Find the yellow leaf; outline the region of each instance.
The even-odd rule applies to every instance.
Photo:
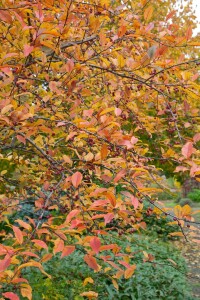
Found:
[[[119,287],[116,280],[114,279],[112,279],[113,286],[114,286],[116,290],[119,290]]]
[[[200,46],[200,42],[192,42],[188,43],[188,45],[195,46]]]
[[[107,108],[103,110],[100,114],[100,116],[101,116],[107,113],[114,111],[116,109],[113,107],[109,107],[111,108]]]
[[[11,259],[11,264],[19,264],[21,262],[15,257],[17,256],[13,256]]]
[[[182,216],[182,207],[180,205],[176,205],[174,208],[174,213],[176,217],[181,218]]]
[[[88,284],[88,283],[92,283],[90,284],[94,283],[94,281],[91,277],[87,277],[87,279],[86,277],[83,283],[84,286]]]
[[[169,236],[178,236],[182,237],[183,235],[183,233],[181,232],[174,232],[169,234],[171,235]]]
[[[84,160],[86,161],[90,161],[94,159],[94,154],[90,152],[88,154],[84,156]]]
[[[118,57],[117,58],[119,67],[122,68],[124,67],[126,61],[125,60],[123,56],[122,55],[118,55]]]
[[[191,215],[191,207],[187,204],[183,206],[182,209],[182,214],[183,218],[185,216]]]
[[[31,262],[25,263],[23,264],[18,267],[18,271],[24,268],[29,267],[34,267],[39,268],[41,272],[47,276],[49,278],[51,278],[51,276],[45,272],[42,266],[39,262],[33,261],[29,261]]]
[[[7,172],[7,170],[3,170],[2,172],[1,170],[1,176],[5,175]]]

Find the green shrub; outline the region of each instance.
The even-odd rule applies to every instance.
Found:
[[[194,190],[188,193],[187,196],[189,198],[193,201],[196,202],[200,202],[200,189],[194,189]]]
[[[157,236],[164,241],[166,241],[170,239],[178,239],[178,237],[174,237],[170,236],[170,233],[175,232],[180,230],[179,226],[177,225],[170,225],[167,223],[171,222],[171,218],[167,217],[164,218],[164,217],[159,218],[157,217],[153,214],[154,215],[144,217],[144,220],[147,226],[145,233],[146,235]]]
[[[185,262],[178,251],[167,243],[157,241],[153,242],[150,238],[138,235],[126,235],[118,237],[117,233],[113,233],[110,242],[113,243],[119,243],[123,251],[134,253],[129,263],[138,265],[135,274],[129,279],[120,278],[119,283],[119,291],[114,287],[111,280],[114,270],[110,270],[105,273],[103,269],[99,273],[95,273],[84,263],[83,258],[84,254],[80,251],[76,252],[62,259],[59,258],[59,254],[50,261],[43,264],[46,272],[52,275],[52,279],[46,278],[38,271],[34,268],[24,269],[22,275],[29,280],[33,290],[33,300],[38,300],[42,299],[49,300],[81,300],[86,299],[80,296],[81,292],[91,290],[98,293],[98,299],[105,300],[127,300],[131,299],[138,300],[160,300],[164,299],[173,300],[191,300],[189,289],[186,278],[186,269]],[[144,257],[143,250],[149,254],[153,254],[156,259],[152,262],[144,262]],[[85,286],[83,286],[84,279],[88,277],[92,277],[95,283],[89,283]],[[113,256],[112,252],[108,251],[102,255],[109,255]],[[115,263],[123,258],[119,256],[115,258]],[[110,266],[105,263],[105,267]],[[119,264],[122,269],[123,267]]]
[[[190,206],[194,205],[193,204],[192,200],[188,198],[182,198],[182,200],[181,198],[179,202],[180,206],[183,206],[187,204]]]

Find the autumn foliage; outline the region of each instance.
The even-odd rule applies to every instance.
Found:
[[[158,200],[155,195],[166,186],[161,176],[167,170],[179,176],[191,176],[200,181],[200,165],[198,145],[200,140],[199,117],[199,39],[191,35],[195,24],[191,13],[182,18],[178,16],[171,1],[150,1],[144,0],[124,1],[94,0],[84,1],[74,0],[12,1],[0,1],[0,127],[0,195],[1,222],[6,222],[10,230],[8,234],[3,230],[1,234],[0,255],[0,279],[3,290],[2,298],[18,300],[20,295],[32,299],[31,288],[27,280],[22,275],[23,268],[36,267],[48,277],[41,264],[59,252],[61,259],[79,249],[84,253],[84,261],[92,270],[109,272],[111,268],[115,271],[112,276],[115,287],[120,276],[130,278],[138,266],[129,264],[117,244],[109,243],[107,238],[113,231],[123,234],[136,232],[141,233],[145,228],[144,212],[157,218],[171,217],[171,221],[179,225],[180,231],[173,234],[188,238],[188,226],[195,230],[194,220],[189,206],[177,206],[173,215]],[[24,209],[25,203],[32,203],[32,214]],[[24,216],[15,218],[16,213],[22,212]],[[114,256],[107,255],[107,250],[111,250]],[[144,201],[148,203],[148,207],[144,207]],[[8,220],[13,215],[12,223]],[[147,255],[146,260],[153,258]]]

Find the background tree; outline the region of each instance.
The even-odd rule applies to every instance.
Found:
[[[146,211],[164,218],[171,214],[156,201],[156,193],[162,189],[160,177],[165,172],[182,171],[199,180],[200,169],[198,144],[200,139],[198,120],[199,116],[199,88],[198,75],[199,62],[199,42],[192,34],[192,30],[195,26],[194,16],[190,14],[178,17],[171,1],[158,1],[154,3],[144,0],[122,2],[118,1],[61,1],[46,0],[42,1],[0,1],[0,35],[1,43],[0,84],[1,92],[0,96],[1,150],[0,177],[2,221],[6,220],[9,213],[21,212],[21,218],[13,216],[10,234],[4,237],[0,248],[1,258],[0,265],[2,281],[11,286],[21,285],[21,294],[31,299],[31,288],[21,274],[22,269],[31,266],[35,266],[48,276],[42,268],[42,262],[51,258],[51,253],[44,254],[44,249],[54,254],[61,252],[61,257],[67,256],[77,249],[83,250],[85,263],[96,271],[105,270],[105,265],[114,268],[113,279],[122,276],[129,278],[134,272],[136,266],[127,264],[123,259],[120,264],[115,256],[120,250],[116,244],[111,244],[107,238],[111,226],[118,231],[138,231],[146,227],[141,214]],[[185,235],[183,228],[193,222],[190,207],[176,208],[174,222],[179,225],[180,231],[178,235]],[[9,292],[3,295],[10,299],[18,299]],[[104,253],[108,248],[114,253],[112,258]],[[159,189],[151,187],[154,182],[160,185]],[[32,205],[26,211],[25,204]],[[148,207],[144,206],[143,201],[148,202]]]

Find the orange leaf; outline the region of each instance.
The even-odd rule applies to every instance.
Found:
[[[88,292],[84,292],[79,295],[83,297],[88,297],[88,299],[97,298],[98,297],[98,293],[97,293],[93,291],[86,291]]]
[[[22,227],[28,230],[29,231],[31,231],[32,228],[31,227],[29,224],[19,219],[17,219],[16,222]]]
[[[144,14],[144,18],[147,22],[148,21],[151,19],[153,12],[153,8],[154,7],[150,6],[149,7],[145,9]]]
[[[48,249],[48,248],[47,244],[43,241],[37,239],[33,239],[32,242],[33,242],[37,245],[41,247],[41,248]]]
[[[83,177],[81,173],[79,172],[77,172],[73,174],[71,178],[73,186],[76,188],[80,185],[81,182]]]
[[[64,247],[64,248],[62,252],[61,257],[61,258],[65,256],[67,256],[71,254],[73,251],[74,253],[75,247],[76,246],[68,246]]]
[[[136,268],[135,264],[134,266],[133,264],[132,266],[126,269],[124,273],[124,275],[125,279],[126,279],[130,278],[133,274]]]
[[[74,209],[76,210],[72,210],[67,216],[66,221],[68,224],[74,216],[75,217],[80,211],[78,209]]]
[[[123,36],[126,32],[127,28],[125,25],[121,25],[118,31],[118,36],[119,38]]]
[[[24,243],[23,242],[23,236],[22,232],[18,227],[14,226],[13,225],[13,229],[17,242],[20,244]]]
[[[49,253],[47,253],[41,258],[40,262],[43,263],[50,260],[52,258],[53,254]]]
[[[112,206],[115,207],[116,205],[116,200],[115,196],[112,192],[108,191],[104,193],[103,193],[109,200]]]
[[[101,242],[99,238],[97,237],[93,237],[90,241],[90,245],[92,249],[96,254],[99,253],[100,248],[101,246]]]
[[[54,241],[55,245],[53,250],[54,254],[55,254],[62,251],[64,247],[64,241],[60,239],[58,239]]]
[[[88,266],[96,271],[100,268],[99,267],[97,263],[95,258],[91,255],[86,255],[84,256],[84,260],[88,265]]]
[[[32,299],[32,291],[31,287],[29,285],[30,288],[22,287],[20,290],[21,293],[23,297],[25,297],[29,299],[30,300]]]
[[[11,300],[20,300],[17,294],[16,294],[12,292],[6,292],[2,294],[3,296]]]
[[[107,157],[108,153],[108,148],[106,144],[103,144],[101,148],[101,159],[103,160]]]

